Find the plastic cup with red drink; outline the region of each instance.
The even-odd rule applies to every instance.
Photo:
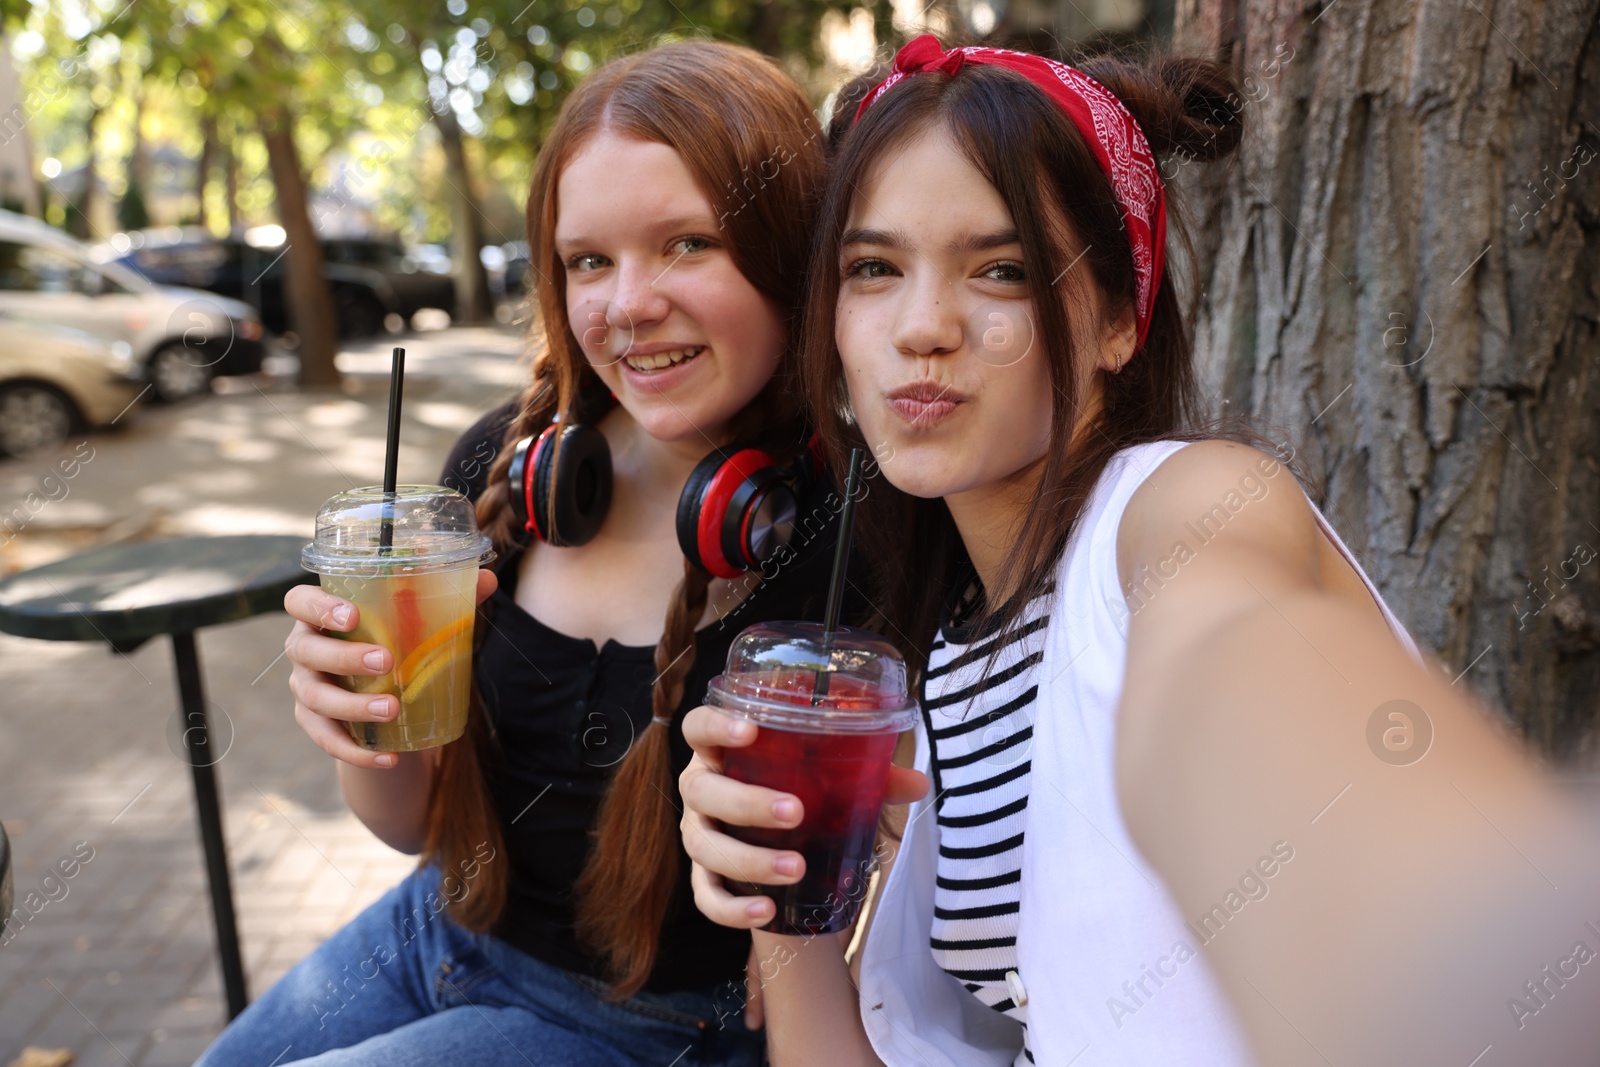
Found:
[[[838,932],[854,922],[874,866],[875,837],[897,735],[915,724],[918,707],[908,693],[904,663],[892,645],[878,635],[841,626],[831,631],[815,623],[777,622],[750,626],[733,641],[724,672],[710,682],[706,703],[759,726],[757,740],[745,747],[724,749],[724,772],[733,779],[796,795],[805,807],[801,824],[791,829],[727,826],[724,830],[739,840],[765,848],[798,851],[805,859],[804,876],[792,885],[748,887],[775,900],[777,913],[765,929],[775,933],[801,935]]]

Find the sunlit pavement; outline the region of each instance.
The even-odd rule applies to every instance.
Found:
[[[183,761],[169,642],[156,640],[124,657],[103,646],[30,641],[0,635],[0,816],[13,842],[17,904],[38,908],[0,949],[0,1065],[28,1046],[72,1049],[77,1064],[188,1065],[224,1024],[224,1010],[188,767]],[[382,479],[389,351],[396,342],[407,347],[406,413],[399,466],[400,481],[434,482],[449,445],[477,416],[515,393],[529,374],[520,328],[494,326],[412,334],[349,347],[339,358],[347,381],[343,391],[303,392],[268,377],[228,381],[224,392],[173,408],[138,408],[116,430],[70,441],[56,455],[0,462],[0,523],[0,574],[111,541],[183,534],[283,533],[309,536],[316,507],[331,494]],[[200,632],[199,644],[218,743],[229,746],[218,767],[249,988],[257,995],[337,927],[402,877],[414,861],[377,842],[343,807],[331,762],[293,724],[281,654],[288,618],[277,613]]]

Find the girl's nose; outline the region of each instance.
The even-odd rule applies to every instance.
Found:
[[[626,331],[623,340],[631,340],[631,330],[662,320],[670,310],[671,304],[658,284],[661,271],[652,264],[623,262],[619,267],[617,286],[607,306],[607,323],[616,330]]]
[[[961,348],[964,336],[964,322],[959,312],[954,289],[941,275],[931,270],[907,287],[894,319],[892,341],[896,348],[907,355],[922,356],[953,353]]]

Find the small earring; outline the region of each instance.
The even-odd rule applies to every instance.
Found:
[[[1123,355],[1119,350],[1116,355],[1116,373],[1120,375],[1122,368]]]

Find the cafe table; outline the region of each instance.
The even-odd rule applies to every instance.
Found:
[[[200,836],[207,872],[228,1016],[236,1017],[249,1002],[238,938],[214,763],[222,756],[214,755],[195,635],[197,630],[280,610],[288,588],[318,580],[299,566],[304,537],[244,535],[184,537],[109,545],[0,579],[0,631],[23,637],[46,640],[103,642],[125,655],[154,637],[169,636],[175,660],[180,728],[192,773]]]

